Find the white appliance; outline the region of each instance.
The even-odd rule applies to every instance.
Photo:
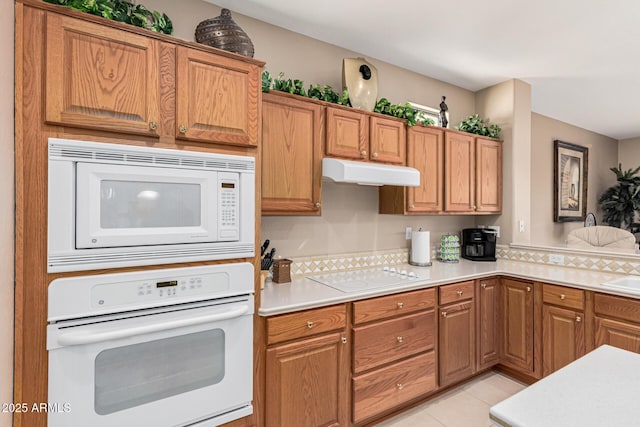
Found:
[[[385,185],[404,186],[416,187],[420,186],[420,173],[417,169],[408,167],[358,161],[352,161],[325,157],[322,160],[322,170],[323,178],[336,182],[343,183],[353,183],[363,185],[381,186]]]
[[[431,261],[430,232],[421,228],[418,230],[413,230],[411,233],[411,246],[409,263],[412,265],[424,267],[432,265]]]
[[[48,272],[55,272],[208,260],[254,257],[255,171],[255,158],[248,157],[50,138],[48,148]]]
[[[249,262],[56,279],[49,286],[47,341],[49,356],[49,403],[61,410],[48,413],[48,427],[90,427],[137,426],[174,427],[182,426],[201,427],[216,426],[251,414],[253,362],[252,353],[254,300],[253,296],[254,270]]]
[[[397,267],[384,266],[386,267],[349,271],[339,272],[308,276],[306,278],[346,293],[389,287],[389,288],[401,286],[410,284],[414,282],[423,281],[429,279],[429,272],[419,272],[409,269],[409,270]]]

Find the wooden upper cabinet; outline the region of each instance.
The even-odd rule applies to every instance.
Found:
[[[494,139],[476,138],[476,163],[475,167],[476,175],[476,212],[494,212],[498,213],[502,211],[502,142]]]
[[[193,49],[181,46],[177,47],[176,99],[176,137],[203,142],[218,142],[239,145],[257,146],[258,135],[259,102],[261,93],[260,82],[260,69],[255,65]]]
[[[457,132],[445,131],[445,183],[444,206],[445,210],[451,212],[475,212],[475,140],[474,136]]]
[[[327,156],[331,156],[351,159],[356,160],[363,160],[368,159],[369,153],[369,127],[368,116],[361,112],[338,108],[331,107],[327,107],[326,112],[326,117],[327,123],[326,128],[327,132],[326,137],[326,152]]]
[[[369,160],[380,162],[406,165],[406,130],[404,121],[400,121],[373,116],[370,119],[370,147]]]
[[[50,123],[109,131],[157,136],[157,127],[160,120],[159,79],[159,42],[151,38],[49,12],[46,19],[46,37],[45,120]]]
[[[404,165],[406,161],[406,130],[404,120],[381,117],[367,112],[354,109],[328,106],[326,110],[326,156],[357,160],[371,161]]]
[[[502,328],[503,364],[520,370],[525,373],[534,373],[534,311],[533,284],[528,282],[522,282],[505,278],[502,282],[502,315],[503,323]]]
[[[279,94],[265,93],[263,97],[262,132],[262,215],[274,214],[321,215],[321,162],[324,138],[324,106],[296,99]]]

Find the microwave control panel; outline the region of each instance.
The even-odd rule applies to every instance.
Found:
[[[239,175],[234,173],[218,173],[218,241],[230,241],[239,240],[239,185]]]
[[[143,280],[127,282],[102,284],[94,286],[91,293],[92,307],[97,308],[102,308],[135,304],[164,300],[205,295],[214,297],[216,294],[225,293],[230,289],[228,273],[214,273],[200,276],[173,277],[160,280]]]

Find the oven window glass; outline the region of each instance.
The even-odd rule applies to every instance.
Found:
[[[199,184],[133,181],[101,180],[100,185],[101,196],[100,207],[100,226],[104,229],[201,226],[201,188]]]
[[[105,350],[98,354],[95,361],[95,413],[105,415],[219,383],[225,376],[225,335],[223,330],[215,329],[164,339]]]

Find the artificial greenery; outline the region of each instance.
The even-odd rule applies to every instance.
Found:
[[[312,85],[305,91],[303,81],[295,79],[285,79],[282,71],[276,78],[272,77],[268,71],[263,71],[262,76],[262,91],[266,93],[271,90],[275,90],[285,92],[340,105],[350,106],[349,96],[347,88],[343,88],[342,94],[335,92],[330,85]],[[436,124],[433,120],[425,115],[424,112],[415,109],[409,104],[399,105],[391,104],[386,98],[382,98],[375,103],[374,112],[405,119],[408,126],[413,126],[419,123],[424,126]]]
[[[125,23],[144,28],[161,33],[168,34],[173,34],[173,25],[171,20],[166,14],[155,11],[151,11],[140,4],[134,4],[125,0],[44,0],[47,2],[69,7],[76,10],[88,13],[112,20]]]
[[[487,136],[493,138],[498,138],[499,134],[502,129],[498,125],[494,124],[488,126],[485,123],[484,119],[480,118],[478,114],[473,115],[469,116],[465,119],[457,126],[453,127],[457,130],[468,132],[483,136]]]
[[[617,184],[607,189],[598,200],[601,208],[604,213],[603,219],[604,223],[614,227],[623,228],[634,231],[637,225],[634,221],[636,211],[640,210],[640,177],[636,176],[640,171],[640,167],[633,169],[622,171],[620,163],[618,167],[614,167],[609,169],[616,174]]]

